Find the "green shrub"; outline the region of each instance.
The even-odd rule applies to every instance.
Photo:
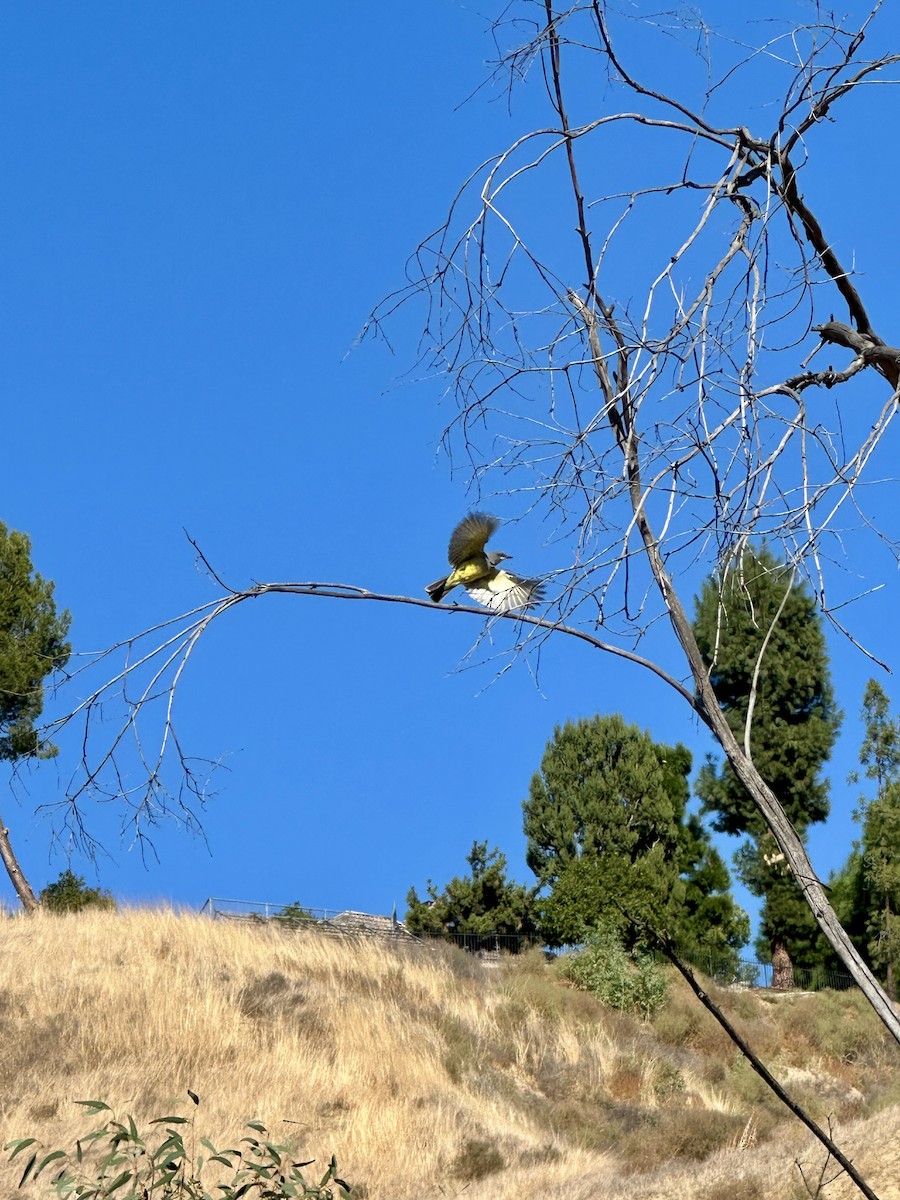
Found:
[[[14,1139],[4,1145],[11,1161],[19,1157],[25,1163],[18,1187],[44,1176],[47,1190],[62,1200],[145,1200],[156,1196],[170,1200],[211,1200],[214,1191],[219,1200],[232,1200],[251,1195],[273,1199],[334,1200],[333,1184],[342,1198],[350,1195],[350,1185],[338,1178],[334,1156],[318,1184],[309,1184],[301,1172],[313,1162],[294,1162],[291,1147],[272,1143],[264,1126],[257,1121],[246,1124],[251,1134],[242,1138],[239,1148],[217,1149],[207,1138],[199,1138],[203,1153],[197,1153],[192,1135],[187,1147],[181,1130],[187,1126],[193,1136],[193,1119],[170,1114],[149,1121],[150,1130],[141,1133],[130,1113],[118,1120],[107,1103],[92,1101],[76,1101],[91,1115],[108,1114],[103,1124],[78,1138],[73,1150],[48,1149],[33,1138]],[[208,1185],[203,1181],[214,1164],[216,1181]],[[195,1094],[188,1092],[193,1103],[200,1104]]]
[[[40,894],[40,900],[45,909],[54,912],[77,912],[89,907],[105,909],[116,909],[115,900],[109,892],[102,889],[87,887],[84,878],[74,874],[71,870],[67,869],[61,873],[57,881],[44,888]]]
[[[598,932],[593,936],[584,949],[566,959],[563,968],[565,974],[578,986],[589,992],[609,1007],[638,1013],[647,1021],[664,1003],[667,995],[667,981],[661,968],[652,957],[638,953],[629,954],[612,932]]]

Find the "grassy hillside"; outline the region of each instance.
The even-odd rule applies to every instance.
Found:
[[[196,1116],[197,1135],[233,1145],[247,1119],[260,1118],[278,1139],[293,1139],[302,1157],[326,1160],[335,1151],[342,1175],[372,1200],[407,1200],[463,1194],[470,1200],[592,1200],[678,1196],[680,1200],[790,1200],[807,1195],[793,1160],[817,1166],[823,1158],[801,1127],[773,1101],[684,985],[673,979],[670,999],[651,1024],[608,1010],[568,985],[538,955],[489,970],[457,950],[396,951],[382,943],[355,943],[156,910],[0,920],[0,1141],[30,1134],[60,1146],[91,1126],[72,1101],[98,1097],[143,1120],[174,1110]],[[882,1200],[900,1199],[900,1056],[857,995],[829,993],[767,1001],[749,992],[719,996],[742,1032],[819,1120],[833,1119],[836,1139],[851,1151]],[[14,1192],[19,1173],[4,1164],[0,1196],[47,1194]],[[822,1200],[855,1195],[843,1180],[822,1192]],[[185,1096],[189,1087],[202,1098],[196,1111]]]

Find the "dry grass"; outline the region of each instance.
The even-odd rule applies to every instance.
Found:
[[[460,952],[395,951],[381,943],[349,942],[154,910],[0,920],[4,985],[0,987],[0,1139],[37,1134],[49,1145],[66,1145],[89,1126],[72,1101],[99,1097],[143,1121],[174,1109],[190,1088],[201,1096],[196,1134],[233,1145],[247,1119],[261,1119],[278,1139],[293,1139],[304,1158],[337,1155],[342,1176],[365,1187],[371,1200],[398,1200],[464,1193],[469,1200],[680,1196],[684,1200],[796,1200],[804,1194],[793,1160],[814,1161],[807,1137],[758,1087],[711,1020],[679,985],[651,1027],[609,1010],[564,984],[538,956],[487,971]],[[900,1097],[890,1091],[898,1057],[855,997],[800,997],[773,1005],[744,994],[722,998],[752,1044],[765,1050],[804,1099],[837,1118],[836,1136],[849,1144],[882,1200],[900,1197]],[[13,1195],[17,1174],[0,1167],[0,1195]],[[852,1194],[837,1183],[821,1196],[839,1200]]]

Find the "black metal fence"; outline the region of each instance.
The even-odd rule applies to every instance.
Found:
[[[710,958],[705,960],[701,957],[694,960],[692,966],[724,986],[740,986],[762,988],[772,988],[773,964],[754,960],[717,960]],[[807,968],[794,966],[793,970],[794,990],[818,991],[823,989],[846,990],[857,985],[849,974],[823,967]]]
[[[485,954],[518,954],[535,945],[542,946],[543,942],[541,938],[515,933],[492,932],[476,933],[446,931],[439,933],[430,933],[419,935],[423,940],[437,941],[452,944],[470,953]]]

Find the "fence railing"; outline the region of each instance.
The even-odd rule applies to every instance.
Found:
[[[700,956],[691,965],[724,986],[741,986],[767,988],[772,986],[772,964],[753,960],[718,960],[710,958],[705,960]],[[850,974],[822,967],[808,968],[796,966],[793,969],[794,989],[813,991],[824,989],[845,990],[857,986]]]
[[[218,919],[272,922],[296,928],[308,928],[335,936],[388,938],[421,943],[447,942],[473,954],[494,956],[500,953],[517,954],[534,945],[542,945],[541,939],[534,935],[498,932],[471,933],[446,931],[442,933],[413,935],[395,915],[384,916],[337,909],[305,907],[295,903],[281,904],[268,901],[252,901],[209,897],[200,911]],[[772,987],[772,964],[746,959],[735,960],[696,956],[691,965],[721,985],[767,988]],[[856,985],[849,974],[824,968],[794,967],[794,989],[815,991],[825,988],[845,990]]]
[[[493,932],[476,933],[445,931],[440,933],[428,933],[419,935],[425,940],[449,943],[469,952],[482,954],[503,952],[513,954],[518,954],[534,945],[543,946],[543,941],[539,937],[515,933]]]
[[[209,897],[201,908],[201,914],[207,914],[216,919],[221,919],[265,923],[271,922],[294,928],[311,928],[317,931],[342,936],[369,936],[417,940],[394,914],[387,916],[368,914],[346,909],[313,908],[292,903],[282,904],[269,901],[250,901]]]
[[[265,922],[275,922],[297,928],[309,927],[322,932],[354,936],[392,937],[421,942],[448,942],[472,953],[518,953],[528,946],[540,943],[537,937],[505,932],[465,933],[447,932],[413,935],[395,915],[383,916],[352,911],[302,906],[295,903],[283,904],[270,901],[251,901],[211,897],[204,902],[201,912],[218,919]]]

